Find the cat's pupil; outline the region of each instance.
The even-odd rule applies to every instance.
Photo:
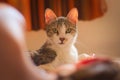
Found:
[[[72,29],[68,28],[66,31],[66,33],[70,33]]]

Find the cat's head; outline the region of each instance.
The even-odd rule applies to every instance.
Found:
[[[68,13],[66,17],[57,17],[54,12],[50,9],[46,9],[45,14],[46,29],[47,35],[49,40],[56,45],[61,46],[70,45],[68,44],[73,44],[75,42],[77,35],[77,29],[76,24],[78,21],[78,12],[76,8],[72,8],[74,9],[71,9],[69,13]]]

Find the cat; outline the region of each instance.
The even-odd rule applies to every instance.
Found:
[[[45,43],[40,49],[33,52],[29,52],[31,53],[31,56],[33,61],[38,67],[43,69],[47,71],[51,71],[55,69],[55,68],[64,64],[67,64],[74,63],[78,61],[78,53],[76,47],[74,45],[76,41],[78,33],[78,29],[76,25],[78,21],[78,12],[76,8],[71,9],[67,15],[66,17],[57,17],[53,11],[51,9],[47,8],[45,11],[45,21],[46,25],[45,28],[47,35],[47,39]]]

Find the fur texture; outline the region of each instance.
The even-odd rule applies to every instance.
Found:
[[[38,50],[34,53],[32,53],[32,58],[35,64],[39,66],[39,67],[44,69],[48,71],[54,70],[57,67],[64,64],[74,63],[77,62],[78,58],[78,54],[77,50],[74,45],[77,37],[78,32],[77,29],[76,24],[78,20],[78,13],[76,8],[74,8],[68,13],[67,17],[56,17],[55,13],[50,9],[46,9],[45,14],[46,28],[46,32],[48,37],[46,42],[42,47],[42,48]]]

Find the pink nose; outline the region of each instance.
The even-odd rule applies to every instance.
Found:
[[[63,42],[65,39],[66,38],[58,38]]]

